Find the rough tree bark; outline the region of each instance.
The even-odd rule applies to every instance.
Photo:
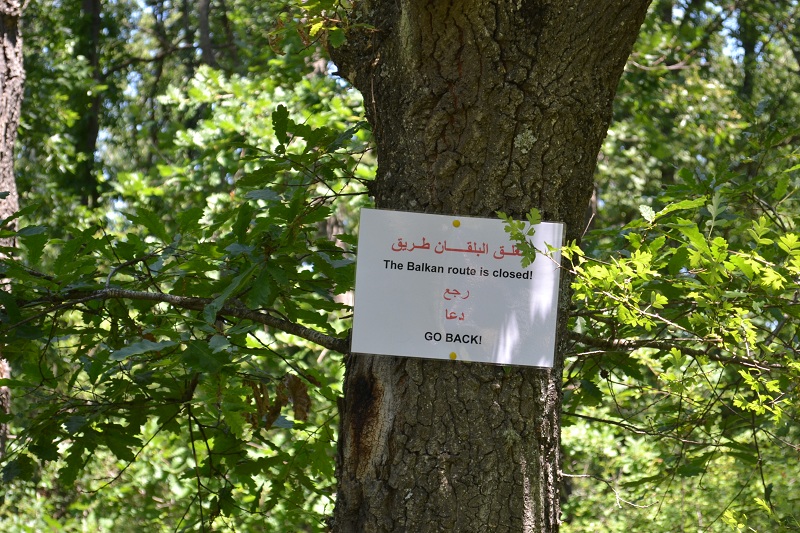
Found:
[[[581,238],[597,154],[609,124],[616,87],[646,11],[649,0],[465,0],[461,1],[367,0],[356,3],[348,18],[347,43],[332,53],[341,73],[362,92],[377,147],[379,170],[372,192],[378,207],[411,211],[492,217],[498,209],[520,217],[532,207],[540,208],[545,220],[566,221],[569,240]],[[553,370],[360,355],[349,356],[341,418],[337,503],[331,527],[338,532],[419,531],[557,531],[559,521],[561,381],[564,345],[560,345]],[[569,300],[569,278],[562,276],[559,329],[564,331]]]
[[[19,209],[18,195],[13,171],[14,149],[19,121],[25,75],[22,58],[22,41],[20,31],[20,18],[27,2],[20,0],[0,0],[0,72],[0,192],[8,193],[5,198],[0,198],[0,220],[8,218]],[[10,411],[10,390],[3,385],[0,389],[0,411],[6,413]],[[6,424],[0,424],[0,458],[4,457],[8,434]],[[10,367],[7,361],[2,358],[2,345],[0,345],[0,379],[10,377]],[[0,239],[0,247],[11,248],[15,244],[13,239]],[[5,290],[7,280],[0,280],[0,290]],[[5,253],[0,250],[0,258]]]

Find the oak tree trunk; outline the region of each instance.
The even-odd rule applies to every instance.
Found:
[[[597,154],[609,124],[616,86],[646,12],[648,0],[461,0],[457,1],[375,0],[356,2],[349,16],[346,45],[331,51],[341,73],[362,92],[377,147],[379,170],[372,191],[377,207],[418,212],[492,217],[498,209],[521,218],[532,206],[540,209],[545,220],[566,222],[569,240],[581,238]],[[337,532],[518,531],[552,532],[558,530],[560,471],[559,445],[563,344],[559,346],[553,370],[365,355],[349,356],[341,414],[337,503],[331,526]],[[559,327],[562,334],[566,325],[570,279],[562,274]]]

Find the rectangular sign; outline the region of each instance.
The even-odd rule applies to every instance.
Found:
[[[367,209],[362,209],[358,246],[354,315],[351,351],[361,353],[471,361],[543,367],[553,367],[559,282],[560,253],[538,254],[530,266],[522,268],[521,254],[505,231],[502,220]],[[561,222],[536,224],[532,241],[538,250],[547,251],[549,246],[561,248],[565,226]]]

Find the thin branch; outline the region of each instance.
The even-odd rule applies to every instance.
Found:
[[[191,403],[186,403],[187,417],[187,422],[189,426],[190,441],[194,463],[194,469],[197,482],[197,493],[199,501],[199,510],[201,526],[205,532],[205,524],[203,514],[203,500],[202,493],[203,487],[200,475],[200,466],[197,454],[193,429],[193,417],[191,409]]]
[[[764,462],[757,435],[758,431],[754,412],[751,412],[751,427],[754,446],[758,458],[757,462],[757,466],[764,493],[764,498],[768,505],[771,511],[775,510],[774,506],[771,500],[770,493],[770,489],[767,484],[764,475]]]
[[[23,270],[28,274],[35,277],[49,281],[55,281],[56,279],[54,276],[43,273],[30,268],[20,264],[15,265],[19,267]]]
[[[631,59],[628,62],[640,70],[649,71],[661,71],[665,70],[669,71],[676,70],[684,70],[692,68],[688,62],[688,56],[675,64],[665,65],[660,64],[661,61],[665,59],[665,57],[660,58],[653,63],[656,66],[642,65]]]
[[[152,441],[159,435],[166,425],[174,420],[180,414],[180,408],[175,413],[166,420],[160,424],[158,428],[150,438],[139,448],[131,461],[128,461],[126,465],[112,478],[105,483],[95,489],[81,492],[89,494],[97,494],[102,490],[109,486],[121,478],[128,468],[131,467],[139,456]]]
[[[605,419],[564,410],[562,414],[579,418],[593,422],[603,423],[617,426],[630,431],[636,434],[660,437],[677,441],[683,444],[688,444],[706,447],[705,446],[713,445],[713,443],[685,439],[673,434],[647,430],[624,422],[609,419]]]
[[[133,265],[137,263],[146,261],[162,253],[163,249],[159,249],[155,251],[145,255],[141,257],[136,257],[132,259],[114,266],[110,271],[106,279],[105,288],[108,289],[110,288],[111,278],[120,270],[129,266]],[[113,246],[109,248],[113,250]]]
[[[618,509],[623,507],[620,502],[622,502],[636,508],[643,509],[651,507],[656,504],[654,503],[646,505],[639,505],[627,500],[623,499],[610,481],[597,476],[588,474],[567,474],[562,471],[561,475],[564,477],[575,478],[588,478],[603,482],[614,492]]]
[[[632,340],[628,339],[614,339],[610,340],[593,338],[587,335],[575,332],[569,332],[569,338],[574,341],[586,346],[603,349],[610,351],[619,350],[624,350],[628,351],[648,347],[667,351],[676,348],[684,354],[693,358],[706,357],[711,360],[723,363],[736,364],[749,368],[753,368],[765,371],[784,368],[780,363],[769,363],[732,356],[720,356],[678,344],[679,339],[674,339],[675,343],[653,339]],[[686,339],[690,342],[700,342],[692,339]]]

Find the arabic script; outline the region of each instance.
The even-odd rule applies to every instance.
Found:
[[[474,254],[478,256],[489,253],[489,245],[485,242],[479,243],[475,241],[468,241],[465,245],[449,246],[446,240],[437,242],[433,249],[434,253],[438,254],[449,253],[457,253]],[[391,250],[395,252],[410,252],[418,250],[431,250],[432,246],[426,237],[422,237],[421,241],[418,245],[416,242],[410,243],[402,238],[398,238],[397,242],[391,245]],[[491,254],[496,259],[503,259],[508,256],[521,257],[523,253],[513,244],[510,250],[506,250],[506,245],[502,245]]]

